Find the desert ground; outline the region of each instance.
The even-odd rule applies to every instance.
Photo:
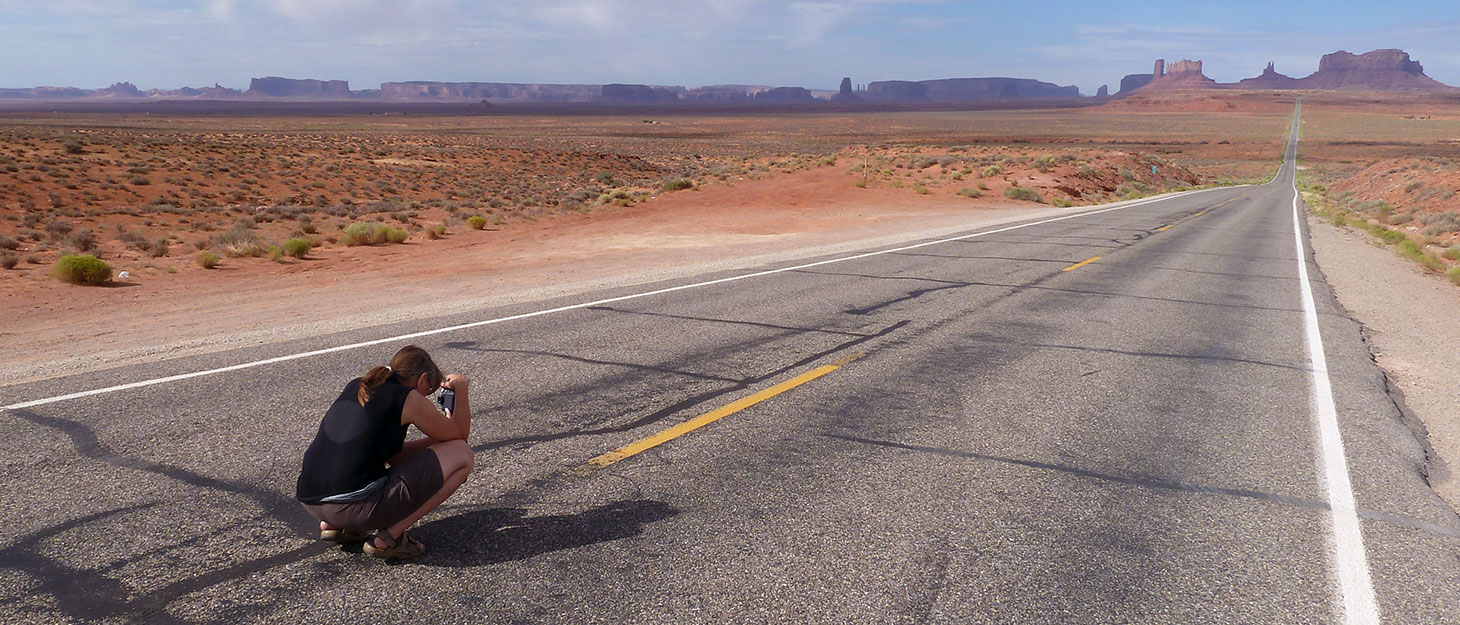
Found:
[[[7,113],[0,117],[0,311],[0,386],[470,309],[769,262],[795,250],[837,251],[873,245],[883,238],[940,232],[1193,187],[1267,181],[1280,161],[1293,94],[1173,94],[1070,110],[735,115],[181,116]],[[1444,353],[1402,353],[1405,343],[1455,345],[1454,288],[1443,280],[1460,263],[1454,195],[1460,187],[1460,105],[1430,98],[1311,94],[1305,98],[1302,155],[1306,199],[1324,219],[1314,226],[1319,261],[1344,303],[1385,345],[1380,360],[1426,426],[1434,449],[1435,481],[1454,506],[1460,497],[1443,466],[1460,461],[1460,421]],[[66,284],[51,275],[59,256],[80,253],[98,255],[117,275],[100,288]],[[1368,291],[1375,284],[1399,284],[1382,271],[1411,273],[1438,294],[1432,303]],[[1388,245],[1387,266],[1353,261]],[[1340,278],[1360,269],[1375,275],[1358,282]]]

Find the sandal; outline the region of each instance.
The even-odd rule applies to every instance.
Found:
[[[383,548],[375,546],[375,540],[365,541],[363,548],[365,552],[380,558],[388,560],[403,560],[415,558],[425,553],[426,549],[422,543],[411,538],[404,532],[399,539],[392,540],[386,531],[381,530],[375,534],[375,538],[388,546]]]
[[[348,529],[329,529],[320,531],[320,540],[341,543],[349,543],[362,542],[370,538],[370,532],[364,530]]]

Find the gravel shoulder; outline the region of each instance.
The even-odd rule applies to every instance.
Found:
[[[1460,290],[1379,246],[1365,233],[1335,226],[1322,219],[1309,216],[1309,227],[1316,263],[1349,315],[1361,325],[1377,364],[1384,370],[1397,404],[1407,416],[1421,425],[1419,435],[1427,437],[1428,458],[1427,475],[1432,488],[1453,508],[1460,509],[1460,484],[1453,472],[1460,466],[1460,390],[1454,383],[1460,379],[1460,360],[1455,357],[1460,338]]]

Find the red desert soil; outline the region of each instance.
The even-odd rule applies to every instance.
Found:
[[[717,266],[706,262],[723,256],[746,265],[775,252],[976,223],[1055,209],[1025,202],[1022,208],[990,208],[1013,203],[1003,198],[974,200],[952,195],[921,196],[894,189],[859,189],[848,184],[845,170],[822,168],[756,181],[668,194],[646,203],[478,231],[462,229],[440,240],[382,247],[325,247],[303,260],[229,259],[216,271],[187,270],[116,279],[109,287],[79,287],[52,281],[8,282],[0,300],[0,314],[8,320],[0,334],[0,385],[171,357],[246,346],[591,288],[595,285],[641,282]]]

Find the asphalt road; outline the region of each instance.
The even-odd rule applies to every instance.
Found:
[[[1423,448],[1389,395],[1354,322],[1341,311],[1303,249],[1355,506],[1335,505],[1323,445],[1295,242],[1290,158],[1272,184],[1181,194],[867,256],[609,302],[603,300],[732,276],[717,275],[496,310],[0,389],[0,468],[0,622],[211,623],[1220,623],[1460,623],[1460,519],[1425,485]],[[431,551],[418,562],[393,566],[313,539],[313,523],[291,499],[298,463],[326,405],[346,381],[387,360],[404,339],[52,402],[46,398],[559,307],[563,310],[411,338],[474,382],[476,472],[456,496],[414,531]],[[763,400],[642,453],[599,467],[591,459],[751,396]],[[1354,577],[1352,542],[1334,536],[1344,517],[1358,519],[1361,579]],[[1375,610],[1353,601],[1369,587]]]

